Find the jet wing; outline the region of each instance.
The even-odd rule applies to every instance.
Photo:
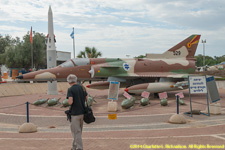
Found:
[[[101,66],[101,68],[122,68],[119,66]]]
[[[119,77],[123,77],[127,76],[132,77],[143,77],[141,78],[146,77],[146,78],[153,77],[162,77],[177,78],[189,78],[187,77],[191,74],[179,74],[167,72],[144,72],[140,73],[129,73],[128,75],[126,74],[121,74],[117,75]]]

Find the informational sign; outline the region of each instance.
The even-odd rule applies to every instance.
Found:
[[[118,100],[118,96],[119,92],[120,82],[112,81],[111,80],[109,88],[108,99],[113,100]]]
[[[161,99],[165,99],[169,96],[167,96],[167,92],[162,92],[164,93],[159,93],[160,100]]]
[[[141,96],[145,98],[149,98],[150,93],[145,91],[143,92],[142,92]]]
[[[195,94],[200,93],[207,93],[206,79],[205,76],[190,76],[189,79],[189,85],[190,93],[197,93]]]
[[[126,92],[124,92],[123,97],[124,95],[127,99],[131,99],[131,95],[130,95]]]
[[[206,76],[190,76],[188,77],[189,85],[189,90],[190,104],[190,108],[191,112],[190,116],[192,117],[192,107],[191,98],[191,94],[199,94],[206,93],[207,99],[208,114],[202,112],[200,113],[208,116],[210,116],[209,105],[208,94],[209,96],[208,92],[208,88],[206,82]],[[186,112],[185,114],[187,114]]]
[[[109,120],[113,120],[117,119],[117,114],[108,114],[108,118]]]
[[[211,103],[212,103],[216,102],[220,100],[220,98],[217,87],[215,81],[214,77],[212,75],[211,77],[207,77],[206,79],[207,83],[208,91]]]
[[[175,95],[175,96],[179,96],[179,98],[184,98],[183,92],[181,92],[176,94]]]

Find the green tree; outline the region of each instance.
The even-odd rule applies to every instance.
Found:
[[[16,40],[14,39],[12,39],[12,37],[8,35],[7,34],[4,38],[1,34],[0,37],[0,54],[3,54],[5,51],[6,47],[12,45],[16,43]]]
[[[199,54],[200,55],[195,56],[196,62],[196,66],[198,67],[203,66],[203,55]]]
[[[43,68],[47,68],[47,56],[46,56],[47,54],[45,40],[45,35],[42,33],[36,33],[34,37],[33,36],[33,41],[34,57],[34,64],[37,69]]]
[[[33,37],[33,61],[35,69],[46,68],[47,65],[46,54],[45,36],[41,33],[35,33]],[[24,58],[23,65],[27,67],[25,68],[30,68],[31,66],[31,50],[30,35],[28,34],[23,37],[23,50],[22,54]]]
[[[10,37],[12,36],[6,35],[4,38],[1,34],[0,37],[0,82],[1,80],[1,65],[4,64],[5,64],[5,54],[6,48],[13,44],[14,42],[15,44],[15,40]]]
[[[205,56],[205,65],[210,66],[211,66],[216,64],[216,62],[213,58],[209,56]]]
[[[4,63],[5,61],[5,55],[4,54],[6,50],[6,48],[10,46],[15,44],[16,42],[16,40],[11,38],[11,36],[7,35],[6,34],[4,38],[1,34],[0,36],[0,68],[2,64],[6,64]]]
[[[17,47],[13,46],[8,46],[5,51],[5,63],[8,68],[18,68],[20,67],[19,63],[18,59],[19,61],[18,57],[20,57],[20,54]]]
[[[0,55],[0,68],[2,64],[4,64],[5,59],[4,54],[5,53],[1,54]],[[1,72],[1,68],[0,70]]]
[[[22,68],[29,69],[31,66],[31,49],[30,36],[31,35],[27,34],[23,37],[23,41],[19,41],[21,40],[18,38],[15,39],[14,42],[16,44],[8,46],[8,49],[7,47],[4,54],[4,62],[8,68]],[[33,53],[34,61],[33,59],[34,65],[37,69],[43,68],[46,68],[47,64],[46,57],[46,52],[45,37],[44,35],[39,33],[35,33],[35,34],[33,37]]]
[[[223,60],[225,61],[225,55],[220,57],[214,56],[214,58],[213,58],[209,56],[205,56],[205,65],[210,66],[212,66],[220,63],[224,61]],[[196,60],[196,66],[198,67],[203,66],[203,55],[199,54],[200,55],[195,56]]]
[[[97,49],[95,47],[89,48],[91,47],[85,47],[85,50],[80,52],[77,56],[79,58],[97,58],[102,56],[102,53],[101,52],[97,52]]]
[[[219,57],[218,56],[214,56],[214,58],[216,62],[216,64],[218,64],[222,62],[225,62],[225,55]]]
[[[146,56],[144,55],[140,55],[136,57],[134,58],[146,58]]]

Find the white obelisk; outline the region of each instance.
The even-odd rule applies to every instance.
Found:
[[[56,53],[55,40],[53,24],[53,16],[51,8],[51,6],[49,6],[48,15],[48,27],[47,44],[47,69],[56,67]],[[57,87],[57,81],[48,81],[48,90],[47,94],[50,95],[56,95],[58,94]]]

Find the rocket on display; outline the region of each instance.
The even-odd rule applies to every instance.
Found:
[[[173,47],[166,51],[162,54],[146,54],[146,58],[78,58],[74,58],[56,67],[44,70],[29,73],[16,77],[19,79],[27,80],[52,81],[66,81],[67,76],[70,74],[75,74],[79,80],[84,81],[84,80],[89,81],[97,80],[100,82],[94,82],[86,87],[88,88],[101,89],[105,89],[109,87],[109,81],[119,81],[121,86],[122,87],[126,87],[125,91],[132,93],[139,94],[145,91],[152,93],[158,93],[168,91],[179,90],[183,89],[188,88],[188,83],[187,79],[189,75],[195,72],[195,60],[194,56],[200,39],[200,35],[192,35],[187,38]]]
[[[55,42],[56,42],[54,33],[53,22],[53,16],[51,8],[51,6],[49,6],[48,17],[48,27],[47,44],[47,69],[53,68],[56,67],[56,51]],[[49,82],[48,80],[48,95],[56,95],[58,94],[57,87],[57,81]]]
[[[56,53],[55,40],[56,42],[55,38],[53,24],[53,16],[52,11],[50,6],[49,5],[48,18],[48,28],[47,43],[47,68],[50,69],[48,68],[52,68],[56,67]]]

